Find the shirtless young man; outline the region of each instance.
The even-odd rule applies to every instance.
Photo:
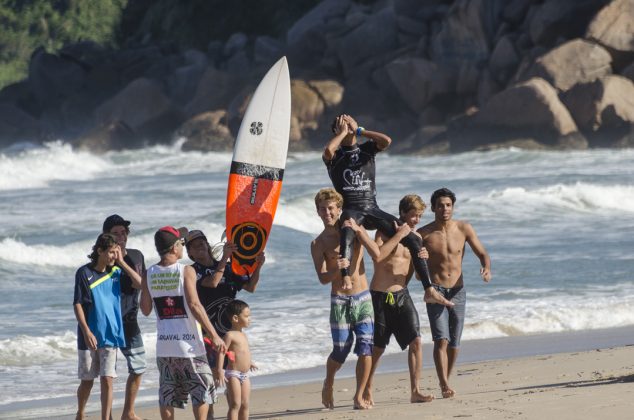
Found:
[[[372,367],[364,395],[366,403],[373,405],[372,388],[373,375],[393,333],[402,350],[408,347],[408,360],[411,395],[409,400],[413,403],[433,401],[433,396],[423,394],[419,387],[419,382],[422,365],[422,344],[420,333],[419,317],[407,287],[414,271],[410,251],[399,242],[412,232],[419,222],[426,206],[418,195],[406,195],[399,203],[400,224],[395,235],[390,238],[380,231],[376,232],[375,241],[380,248],[380,257],[374,260],[374,275],[370,286],[375,316],[374,345],[372,355]],[[423,258],[427,258],[427,251],[423,247],[419,255]]]
[[[374,259],[379,256],[379,249],[363,227],[358,225],[351,219],[342,223],[353,230],[357,239],[353,243],[353,248],[350,260],[341,257],[339,252],[340,234],[340,216],[342,211],[343,197],[332,188],[319,190],[315,198],[317,212],[324,225],[324,229],[311,244],[311,253],[320,284],[331,284],[331,299],[330,322],[333,341],[333,349],[327,360],[325,378],[322,391],[322,403],[327,408],[334,409],[333,385],[336,372],[340,369],[351,350],[355,335],[356,343],[354,351],[358,356],[356,371],[357,388],[354,397],[354,408],[359,409],[371,408],[363,401],[362,394],[365,389],[372,364],[373,314],[372,300],[368,288],[363,259],[363,245]],[[341,268],[349,268],[352,279],[352,288],[344,289]]]
[[[394,223],[397,218],[379,208],[376,199],[376,190],[375,179],[376,171],[375,158],[376,154],[387,149],[391,143],[391,138],[382,133],[363,129],[350,115],[342,114],[336,118],[331,127],[334,134],[325,147],[322,157],[335,190],[344,197],[342,220],[353,219],[356,223],[368,229],[377,229],[387,237],[391,237],[396,233]],[[413,266],[425,289],[424,301],[452,306],[452,303],[448,301],[432,287],[426,261],[418,256],[421,245],[414,232],[400,239],[412,254]],[[344,225],[341,230],[340,247],[340,254],[342,258],[350,259],[352,242],[356,233]],[[343,286],[344,291],[352,287],[352,278],[347,268],[342,268]],[[357,144],[357,137],[364,137],[368,140],[361,144]]]
[[[456,305],[452,309],[436,304],[426,304],[434,345],[434,360],[443,398],[452,398],[455,394],[448,384],[448,380],[457,359],[464,322],[466,298],[462,269],[465,246],[467,242],[481,263],[480,275],[485,282],[489,282],[491,278],[491,263],[488,253],[478,238],[473,227],[467,222],[452,219],[456,195],[447,188],[442,188],[434,192],[431,197],[431,208],[435,216],[435,220],[419,229],[418,232],[422,237],[429,256],[428,263],[432,278],[433,287]]]

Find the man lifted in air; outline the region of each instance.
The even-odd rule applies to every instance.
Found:
[[[366,130],[362,127],[349,115],[343,114],[336,118],[332,125],[333,137],[326,146],[322,157],[327,167],[328,173],[334,187],[344,198],[342,220],[354,219],[356,223],[368,229],[377,229],[389,238],[396,234],[395,222],[399,220],[394,216],[379,209],[376,199],[375,174],[375,155],[389,146],[392,139],[383,133]],[[400,242],[409,249],[417,276],[421,280],[425,291],[424,302],[450,306],[454,305],[432,287],[426,261],[418,255],[422,247],[422,240],[412,231]],[[344,226],[341,231],[340,253],[342,258],[351,259],[352,243],[355,237],[354,231],[349,227]],[[348,269],[341,269],[343,280],[343,289],[352,289],[352,282]],[[357,144],[357,136],[363,136],[369,140],[362,144]]]

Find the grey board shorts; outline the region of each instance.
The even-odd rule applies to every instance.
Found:
[[[444,297],[454,303],[455,306],[451,308],[438,304],[426,304],[427,312],[431,329],[432,340],[435,341],[444,339],[448,341],[450,347],[456,348],[460,346],[460,342],[464,325],[465,312],[466,306],[466,291],[463,285],[452,288],[446,288],[433,284],[432,286]]]

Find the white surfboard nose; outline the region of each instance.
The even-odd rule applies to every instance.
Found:
[[[240,127],[234,148],[233,161],[249,164],[284,169],[286,162],[290,129],[291,101],[290,78],[287,59],[284,55],[268,71],[256,89],[247,108]]]

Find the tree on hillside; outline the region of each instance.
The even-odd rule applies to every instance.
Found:
[[[0,88],[8,84],[22,79],[27,75],[29,57],[36,48],[43,47],[50,52],[55,52],[68,43],[86,40],[90,40],[105,45],[116,45],[116,36],[123,8],[127,5],[127,0],[0,0]]]

